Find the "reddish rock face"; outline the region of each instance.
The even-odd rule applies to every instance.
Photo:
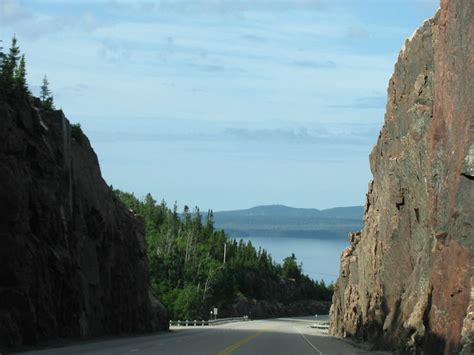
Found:
[[[39,101],[29,97],[0,94],[0,348],[24,344],[34,345],[46,340],[62,337],[85,337],[105,334],[137,332],[167,328],[168,324],[163,306],[149,294],[147,261],[143,222],[126,209],[115,197],[102,178],[96,156],[86,136],[78,131],[71,137],[71,127],[61,111],[43,110]]]
[[[470,0],[445,0],[434,18],[426,21],[404,45],[389,83],[387,108],[384,126],[369,159],[374,179],[369,185],[364,219],[365,225],[361,233],[350,235],[351,245],[341,256],[341,274],[336,284],[331,313],[331,332],[335,335],[367,339],[381,346],[402,352],[415,351],[428,354],[474,353],[474,283],[473,272],[474,236],[474,2]]]

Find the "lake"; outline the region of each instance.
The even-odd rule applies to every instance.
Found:
[[[256,248],[261,247],[268,251],[276,262],[281,263],[284,258],[289,256],[294,253],[298,262],[303,262],[303,272],[315,280],[319,280],[323,279],[326,283],[335,282],[339,273],[340,258],[341,252],[350,245],[347,239],[327,240],[292,237],[291,238],[279,237],[274,238],[270,237],[248,237],[243,240],[250,240]]]

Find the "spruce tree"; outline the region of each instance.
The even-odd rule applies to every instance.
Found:
[[[43,81],[42,85],[40,89],[41,90],[40,94],[40,98],[45,108],[50,109],[54,109],[54,103],[52,93],[50,89],[49,88],[49,82],[46,75],[45,75],[43,79]]]
[[[28,92],[28,89],[26,79],[26,72],[25,57],[23,54],[20,59],[19,63],[15,70],[14,77],[15,86],[25,92]]]
[[[40,97],[43,102],[44,103],[48,97],[52,96],[50,95],[52,94],[50,89],[49,88],[49,82],[46,75],[45,75],[43,79],[42,85],[40,89],[41,90]]]
[[[20,57],[20,51],[15,34],[12,39],[11,47],[10,47],[8,56],[7,58],[12,62],[12,66],[15,68],[17,64]]]
[[[13,36],[11,46],[8,53],[5,57],[2,63],[1,72],[2,76],[1,81],[2,86],[7,89],[12,89],[15,82],[14,77],[20,54],[19,48],[17,44],[17,40],[15,36]]]

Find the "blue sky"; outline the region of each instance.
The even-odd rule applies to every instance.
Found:
[[[30,87],[36,94],[44,74],[48,75],[57,105],[62,108],[71,122],[80,122],[98,155],[104,177],[109,184],[140,196],[150,192],[159,200],[217,210],[245,208],[261,204],[279,203],[297,207],[325,208],[363,204],[370,175],[368,157],[383,121],[387,83],[402,44],[425,19],[432,16],[438,7],[438,0],[394,1],[260,0],[66,1],[24,1],[2,0],[0,4],[0,37],[7,45],[14,32],[26,57]]]

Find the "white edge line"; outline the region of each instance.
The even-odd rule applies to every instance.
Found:
[[[293,326],[304,339],[309,345],[321,355],[324,355],[317,347],[313,345],[301,331],[295,326]]]

